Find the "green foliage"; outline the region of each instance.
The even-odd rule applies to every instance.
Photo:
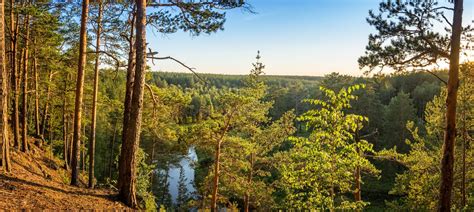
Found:
[[[445,118],[445,106],[446,92],[442,91],[440,95],[435,97],[432,101],[428,103],[425,113],[426,125],[425,123],[426,132],[425,136],[420,135],[413,122],[408,122],[407,127],[414,138],[406,141],[411,150],[406,154],[403,154],[398,157],[398,161],[406,167],[406,171],[397,176],[396,183],[391,193],[404,196],[399,200],[391,203],[392,207],[415,210],[433,210],[437,207],[438,187],[440,179],[439,161],[441,160],[443,142]],[[455,153],[453,207],[459,209],[472,210],[472,194],[474,188],[471,182],[474,177],[474,171],[471,165],[474,161],[473,150],[470,146],[467,139],[474,128],[474,112],[473,101],[474,95],[471,94],[474,92],[472,72],[473,68],[472,64],[468,63],[463,65],[461,69],[461,84],[459,90],[459,95],[457,115],[458,136],[456,140]],[[466,191],[466,206],[462,206],[463,174],[463,167],[465,167]]]
[[[156,204],[164,208],[172,208],[173,205],[172,202],[171,196],[169,192],[168,170],[156,169],[152,176],[153,178],[152,192],[156,199]]]
[[[409,121],[415,121],[416,117],[415,109],[412,101],[408,94],[401,92],[398,95],[391,99],[390,103],[385,110],[384,119],[384,143],[380,144],[379,148],[392,148],[393,146],[397,146],[397,150],[403,153],[408,152],[408,147],[405,143],[405,139],[409,138],[410,134],[406,128],[406,123]]]
[[[366,51],[364,56],[360,57],[358,61],[361,68],[368,67],[370,71],[376,68],[390,67],[398,71],[406,71],[413,67],[423,67],[431,65],[441,59],[448,59],[450,46],[450,23],[444,20],[445,7],[442,7],[438,1],[382,1],[379,6],[378,14],[371,10],[367,21],[370,25],[374,26],[377,32],[370,35]],[[437,29],[445,29],[444,31]]]
[[[362,208],[367,203],[363,202],[355,202],[345,196],[353,191],[354,178],[353,174],[357,166],[370,173],[375,174],[379,171],[362,155],[366,153],[373,153],[373,145],[364,140],[356,141],[354,134],[362,128],[364,122],[369,120],[365,117],[353,114],[346,114],[345,110],[350,108],[350,101],[358,98],[352,92],[366,86],[363,85],[355,85],[342,89],[337,93],[324,87],[320,88],[325,95],[325,100],[311,99],[306,101],[318,107],[303,114],[298,119],[307,123],[307,127],[312,133],[307,137],[292,137],[293,147],[281,157],[288,158],[285,163],[280,164],[281,178],[280,186],[284,189],[286,196],[283,205],[288,208],[317,210],[350,209]]]
[[[392,205],[407,208],[431,209],[434,203],[435,185],[438,177],[436,169],[439,158],[440,140],[444,134],[443,95],[428,103],[441,89],[441,83],[430,74],[421,73],[368,78],[346,76],[334,73],[322,77],[278,76],[263,76],[263,64],[257,61],[249,76],[201,74],[205,82],[191,74],[160,72],[151,72],[147,75],[143,114],[143,125],[140,145],[137,189],[141,205],[149,211],[156,207],[173,209],[169,187],[168,171],[191,146],[197,150],[198,156],[195,172],[195,182],[199,199],[195,200],[185,195],[178,197],[181,206],[199,207],[208,203],[210,193],[216,143],[222,143],[221,174],[219,191],[220,203],[242,208],[247,194],[251,210],[269,210],[293,208],[308,209],[359,209],[376,200],[363,193],[364,202],[354,202],[351,197],[355,189],[353,175],[355,167],[361,166],[365,182],[362,190],[368,194],[374,193],[382,199],[392,185],[396,174],[400,174],[390,194],[404,197]],[[39,85],[40,115],[47,145],[57,155],[64,159],[64,145],[71,141],[78,45],[78,26],[75,17],[78,4],[70,4],[61,9],[38,5],[22,8],[20,13],[31,14],[34,21],[30,31],[37,41],[31,46],[37,50]],[[103,50],[109,53],[100,55],[101,65],[97,120],[96,173],[98,184],[113,188],[117,177],[117,165],[114,159],[119,156],[126,74],[122,67],[127,56],[129,45],[123,45],[130,28],[124,15],[132,9],[132,5],[107,4],[104,12],[103,29]],[[223,5],[195,6],[180,3],[171,7],[186,9],[181,13],[164,7],[149,13],[149,23],[161,32],[172,33],[178,30],[187,31],[194,35],[216,32],[222,28],[225,14],[217,8]],[[458,126],[466,125],[468,129],[459,134],[458,142],[466,135],[472,137],[471,105],[472,81],[464,77],[460,97],[459,120]],[[86,145],[90,131],[90,117],[92,101],[93,56],[89,53],[86,69],[84,97],[82,142]],[[414,48],[402,55],[401,49],[422,47],[421,45],[397,46],[395,54],[387,54],[375,48],[368,50],[369,62],[380,66],[387,62],[399,62],[403,56],[414,54]],[[392,148],[375,155],[391,157],[404,162],[402,167],[373,162],[382,172],[382,182],[367,177],[379,173],[364,156],[376,154],[373,149]],[[468,142],[459,142],[455,153],[458,161],[464,143],[467,147],[467,163],[472,163],[472,154]],[[471,64],[462,67],[465,76],[472,72]],[[182,177],[179,189],[183,195],[187,187]],[[97,8],[91,5],[91,20],[95,19]],[[382,37],[374,36],[372,45],[380,44]],[[32,115],[29,121],[30,136],[34,131]],[[369,136],[356,142],[356,133]],[[446,73],[439,70],[436,74],[446,80]],[[372,24],[383,26],[374,15]],[[471,192],[467,196],[470,206],[474,200]],[[455,200],[458,208],[460,193],[456,191]],[[224,5],[225,10],[243,5]],[[365,84],[365,90],[359,86],[346,87],[353,84]],[[399,7],[399,11],[419,5]],[[407,120],[416,123],[406,128]],[[468,180],[472,175],[472,169],[468,168]],[[471,191],[473,186],[469,180],[467,187]],[[25,44],[20,37],[19,49]],[[458,174],[455,188],[460,187]],[[289,141],[288,137],[294,134],[298,136]],[[189,18],[190,22],[182,22],[183,18]],[[31,112],[34,101],[29,101]],[[317,90],[320,85],[328,89]],[[458,164],[455,172],[461,172]]]
[[[138,170],[137,173],[137,181],[136,186],[137,194],[137,198],[140,199],[140,205],[148,211],[157,211],[157,206],[155,200],[155,196],[150,192],[151,188],[150,179],[155,168],[154,164],[149,165],[146,161],[147,155],[140,147],[136,157]]]
[[[217,31],[222,30],[226,19],[225,14],[222,10],[236,8],[244,6],[244,1],[229,1],[213,2],[210,4],[206,4],[194,2],[183,2],[179,1],[175,2],[170,1],[170,2],[164,4],[150,14],[147,21],[160,32],[165,33],[174,33],[179,29],[197,36],[202,33],[210,34]],[[176,12],[177,9],[180,12]]]
[[[410,147],[410,151],[408,154],[400,156],[398,160],[409,169],[403,173],[397,176],[395,185],[391,192],[393,194],[404,195],[402,205],[399,205],[395,202],[390,205],[393,207],[402,208],[404,207],[416,210],[432,210],[436,208],[439,182],[439,166],[438,164],[441,159],[441,149],[440,145],[432,146],[432,144],[426,142],[418,133],[418,128],[414,127],[414,122],[408,122],[407,127],[413,135],[413,140],[407,140],[407,143]]]
[[[214,155],[215,148],[220,148],[222,156],[218,162],[215,157],[213,165],[218,166],[223,170],[220,173],[219,202],[225,202],[231,197],[243,197],[246,190],[245,184],[246,179],[245,175],[242,175],[242,170],[248,169],[248,164],[245,159],[250,153],[252,149],[252,144],[250,138],[260,126],[268,121],[267,113],[271,106],[271,102],[262,101],[266,93],[266,87],[259,77],[263,72],[263,64],[257,61],[250,75],[244,80],[245,87],[237,89],[222,89],[215,93],[212,93],[213,99],[213,109],[211,114],[205,119],[201,121],[194,127],[196,144],[201,148],[204,148]],[[215,176],[211,171],[204,181],[207,186],[203,192],[206,198],[210,193],[209,189],[213,186],[211,179]]]

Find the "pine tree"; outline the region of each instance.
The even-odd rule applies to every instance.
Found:
[[[376,14],[371,10],[369,14],[368,23],[376,27],[377,33],[370,35],[365,55],[359,58],[361,68],[368,67],[370,72],[377,68],[390,67],[398,71],[408,71],[429,66],[443,59],[449,60],[449,77],[447,82],[446,111],[446,126],[444,144],[444,155],[441,162],[441,170],[442,178],[439,191],[439,211],[446,211],[451,210],[451,196],[453,183],[454,151],[456,136],[456,116],[459,76],[459,66],[461,47],[461,35],[463,31],[462,21],[463,11],[463,0],[453,0],[454,8],[439,6],[439,1],[393,1],[381,2],[379,9],[380,14]],[[440,23],[447,29],[444,33],[436,30],[440,27],[435,27],[434,22]],[[453,11],[451,23],[443,14],[447,11]],[[436,74],[429,72],[440,78]]]
[[[388,149],[396,146],[397,150],[401,153],[405,153],[408,151],[408,147],[405,143],[405,141],[409,136],[410,134],[406,128],[406,123],[409,121],[415,121],[416,117],[415,114],[415,110],[412,100],[407,93],[401,92],[396,96],[392,98],[389,104],[386,108],[384,116],[383,135],[383,142],[384,142],[381,146]]]
[[[100,56],[99,52],[100,50],[101,28],[102,15],[103,5],[101,0],[99,0],[98,3],[97,32],[96,30],[96,54],[94,72],[94,86],[92,108],[92,116],[91,133],[89,145],[89,180],[88,184],[89,188],[94,188],[94,181],[95,177],[94,173],[95,165],[95,147],[96,139],[97,107],[98,90],[99,76],[99,62]]]
[[[143,96],[145,84],[146,64],[146,8],[147,4],[145,0],[139,0],[137,3],[136,30],[136,55],[135,72],[132,95],[130,103],[130,110],[129,119],[126,130],[126,137],[122,144],[122,150],[120,155],[119,174],[119,193],[120,199],[130,207],[136,208],[138,204],[136,197],[136,151],[137,153],[140,138],[141,128],[143,101]]]
[[[179,177],[178,186],[178,195],[176,201],[176,205],[179,211],[185,211],[187,208],[187,202],[189,199],[187,185],[187,179],[185,176],[184,170],[183,167],[180,167]]]
[[[89,0],[82,0],[81,26],[80,36],[79,53],[79,58],[77,75],[76,86],[74,119],[72,149],[72,157],[71,166],[72,170],[71,181],[71,185],[78,186],[78,166],[80,154],[81,140],[81,129],[82,107],[84,83],[84,74],[86,63],[86,56],[87,34],[86,27],[89,8]]]
[[[5,1],[1,0],[0,3],[0,40],[0,139],[2,143],[2,166],[4,172],[11,172],[10,147],[10,143],[8,129],[9,129],[8,122],[8,84],[8,76],[7,63],[5,43],[6,43],[5,34]]]
[[[446,91],[442,91],[441,93],[428,103],[425,111],[426,127],[426,135],[421,134],[419,128],[412,122],[408,122],[407,127],[413,138],[407,140],[410,150],[408,153],[399,155],[397,160],[406,168],[404,172],[396,177],[396,183],[391,192],[392,194],[404,196],[399,200],[391,203],[391,206],[399,209],[420,210],[433,210],[437,208],[438,188],[441,177],[438,164],[442,157],[443,139],[446,107],[445,105]],[[459,109],[457,112],[457,125],[461,127],[457,139],[463,142],[457,144],[455,148],[454,185],[454,190],[452,200],[453,207],[465,210],[472,210],[472,199],[471,195],[474,188],[472,184],[468,183],[474,179],[474,171],[471,166],[465,165],[474,162],[474,152],[469,143],[466,142],[465,138],[471,136],[469,133],[473,129],[474,108],[472,105],[474,95],[472,95],[474,87],[472,85],[473,76],[468,74],[473,70],[472,64],[463,64],[461,67],[461,83],[459,89]]]

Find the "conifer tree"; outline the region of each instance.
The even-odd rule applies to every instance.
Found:
[[[87,24],[87,20],[89,8],[89,0],[82,0],[81,25],[80,35],[79,52],[79,58],[77,75],[76,86],[75,101],[74,120],[73,131],[72,152],[72,156],[71,167],[72,171],[71,180],[71,185],[78,186],[78,165],[80,156],[81,138],[81,129],[82,109],[84,82],[84,74],[86,63],[87,34],[86,28]]]
[[[5,43],[6,43],[5,30],[5,0],[1,0],[0,3],[0,59],[0,140],[2,143],[2,162],[3,172],[10,172],[11,170],[10,147],[8,119],[8,76],[7,63]]]
[[[360,68],[369,67],[369,72],[376,68],[390,67],[398,71],[407,71],[432,65],[441,60],[449,60],[449,77],[446,83],[447,88],[446,105],[447,103],[444,146],[443,147],[444,155],[441,161],[441,171],[442,177],[440,182],[438,211],[451,211],[451,196],[453,183],[454,151],[456,136],[456,113],[458,92],[460,55],[461,49],[461,34],[471,29],[462,27],[463,6],[463,0],[453,0],[454,7],[440,6],[438,1],[384,1],[380,3],[379,14],[369,11],[368,23],[377,29],[377,33],[370,35],[365,55],[359,58]],[[446,11],[453,12],[452,21],[448,20],[445,15]],[[447,29],[443,32],[436,29]],[[442,26],[435,28],[435,24]]]

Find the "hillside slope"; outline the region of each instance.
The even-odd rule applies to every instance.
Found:
[[[88,189],[83,186],[80,188],[67,185],[69,173],[61,167],[59,160],[53,157],[45,151],[39,148],[34,145],[30,145],[30,153],[24,153],[14,149],[11,150],[12,168],[11,174],[5,174],[0,169],[0,209],[98,209],[108,209],[127,210],[128,208],[120,202],[114,200],[116,193],[110,190],[104,189],[96,189],[92,190]]]

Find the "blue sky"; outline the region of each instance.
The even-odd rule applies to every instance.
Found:
[[[365,22],[369,9],[377,9],[380,0],[249,0],[257,14],[253,14],[237,9],[227,12],[227,19],[224,30],[210,35],[202,35],[198,37],[191,37],[189,33],[181,32],[165,35],[157,33],[148,32],[147,39],[151,48],[162,56],[172,56],[181,60],[201,73],[238,74],[247,74],[251,68],[251,63],[255,61],[257,50],[261,50],[262,60],[266,66],[265,73],[269,75],[305,75],[320,76],[333,72],[338,72],[342,74],[361,75],[357,63],[357,58],[363,54],[369,33],[374,30]],[[152,65],[154,71],[187,72],[184,68],[170,61],[155,61],[156,65]],[[473,21],[473,1],[465,0],[464,23]]]

